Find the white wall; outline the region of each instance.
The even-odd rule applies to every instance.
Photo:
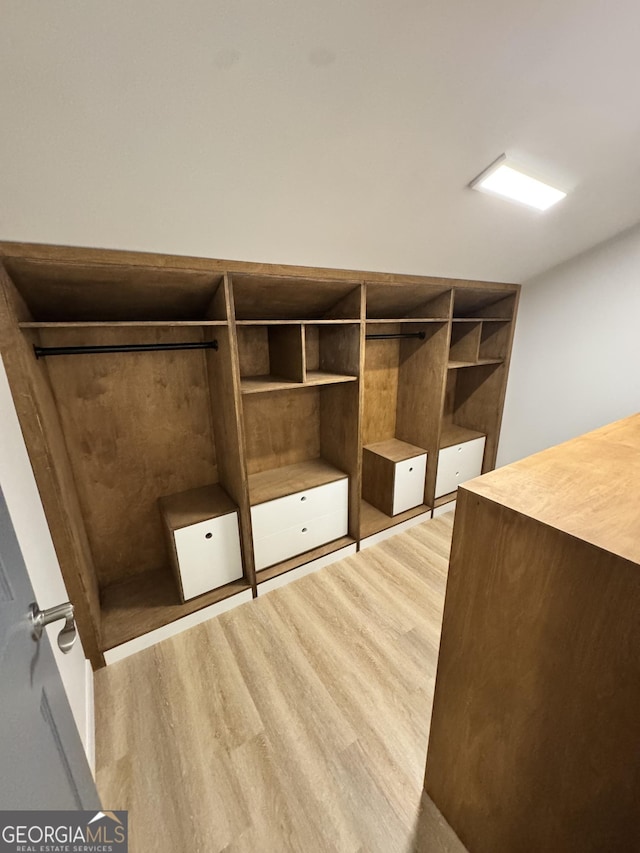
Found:
[[[45,609],[67,601],[68,597],[47,524],[11,394],[3,362],[0,357],[0,483],[39,607]],[[62,624],[56,623],[46,629],[78,729],[91,767],[94,767],[93,673],[85,658],[79,637],[69,655],[63,655],[57,645],[57,637]]]
[[[526,283],[522,289],[497,465],[503,465],[640,410],[640,227],[635,227]]]

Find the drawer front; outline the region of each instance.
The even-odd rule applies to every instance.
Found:
[[[443,449],[439,451],[435,498],[455,491],[460,484],[479,476],[482,472],[482,466],[486,437],[482,437]]]
[[[235,512],[173,531],[185,601],[242,577],[243,573],[238,526],[238,516]]]
[[[316,518],[309,519],[285,530],[254,540],[254,550],[256,570],[262,569],[312,549],[346,535],[348,531],[347,513],[346,509]]]
[[[427,454],[423,454],[403,461],[396,464],[395,471],[393,506],[393,516],[423,503],[425,482]]]
[[[251,507],[251,512],[253,535],[256,541],[277,532],[283,532],[312,519],[316,519],[347,508],[348,504],[348,477],[343,479],[307,490],[301,491]]]

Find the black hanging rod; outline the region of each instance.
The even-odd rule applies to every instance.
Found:
[[[218,349],[218,342],[215,340],[207,342],[187,342],[144,344],[77,346],[41,347],[34,345],[34,351],[37,359],[48,356],[126,352],[141,352],[167,350],[173,350]]]
[[[421,331],[416,333],[381,334],[376,334],[366,335],[366,340],[400,339],[406,339],[415,338],[423,340],[426,338],[425,332]]]

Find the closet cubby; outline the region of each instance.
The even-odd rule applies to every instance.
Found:
[[[303,331],[299,324],[291,325],[247,325],[237,328],[237,340],[242,394],[276,390],[297,384],[303,384],[305,380]]]
[[[459,367],[477,363],[479,356],[480,345],[482,326],[481,322],[463,323],[454,321],[452,324],[449,357],[449,367]]]
[[[435,472],[429,474],[430,455],[437,457],[440,411],[448,357],[449,321],[415,323],[375,322],[366,321],[362,435],[363,453],[363,482],[361,512],[360,537],[364,539],[431,509],[430,493]],[[396,513],[396,463],[426,454],[426,476],[423,482],[422,500],[409,508]],[[445,294],[450,306],[450,291]]]
[[[444,284],[427,284],[423,283],[401,284],[392,282],[381,284],[381,283],[366,282],[366,320],[373,323],[401,319],[405,321],[448,320],[450,313],[450,299],[451,289]]]
[[[357,519],[352,515],[358,488],[358,436],[359,392],[356,382],[294,389],[261,395],[246,395],[243,400],[249,497],[251,506],[258,583],[357,541]]]
[[[315,278],[233,274],[232,281],[236,320],[240,323],[256,320],[275,322],[293,322],[301,320],[329,321],[334,320],[359,320],[361,311],[360,283],[356,281],[319,280]]]
[[[438,473],[434,495],[434,506],[454,500],[456,485],[494,468],[502,406],[501,402],[506,376],[505,364],[495,363],[448,371],[439,444],[439,456]],[[453,455],[457,455],[459,462],[450,466],[453,479],[447,475],[445,462]]]
[[[493,321],[486,320],[482,322],[481,335],[479,350],[479,361],[500,360],[504,360],[509,352],[511,335],[510,321],[493,320]]]
[[[503,289],[495,290],[489,287],[485,288],[470,287],[466,288],[456,287],[454,291],[453,314],[453,320],[466,319],[493,319],[510,320],[514,316],[516,304],[516,297],[513,293],[506,296]]]
[[[518,296],[517,285],[25,244],[0,243],[0,348],[30,459],[85,651],[95,667],[104,665],[105,652],[213,604],[257,595],[264,582],[421,515],[455,495],[454,486],[476,466],[489,471],[495,460]]]

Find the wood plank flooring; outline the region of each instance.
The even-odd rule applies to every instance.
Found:
[[[104,808],[128,809],[132,853],[264,853],[292,851],[303,853],[464,853],[464,848],[422,790],[453,514],[423,524],[96,673],[97,777]]]

